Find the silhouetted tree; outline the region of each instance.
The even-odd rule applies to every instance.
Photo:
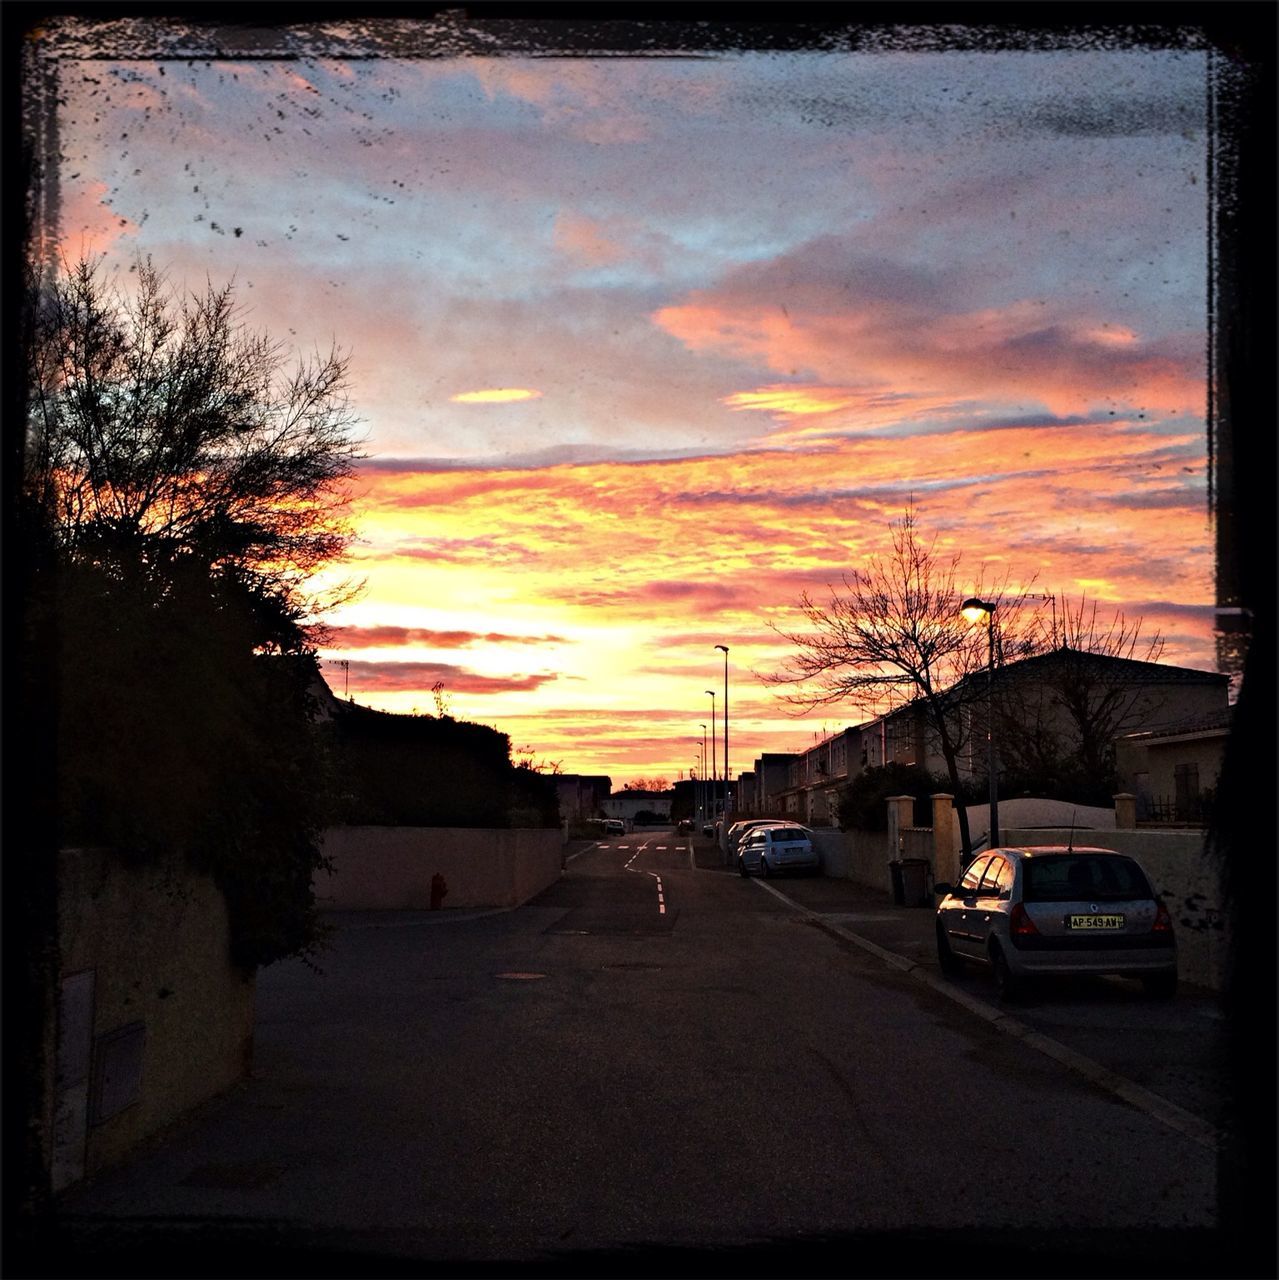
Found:
[[[775,632],[794,647],[794,654],[765,682],[791,690],[782,699],[805,712],[834,703],[849,703],[869,718],[882,713],[890,699],[918,703],[937,741],[954,794],[963,793],[958,761],[970,727],[961,710],[987,697],[985,678],[973,678],[988,668],[988,629],[972,625],[959,613],[963,597],[974,594],[995,605],[1000,621],[1000,658],[1003,662],[1033,651],[1036,642],[1019,606],[1026,593],[1009,591],[1007,576],[987,585],[980,579],[962,591],[959,586],[960,554],[943,556],[936,550],[936,539],[921,539],[913,505],[891,527],[892,548],[888,556],[869,555],[863,569],[843,578],[844,591],[833,589],[824,603],[803,592],[798,603],[808,628],[791,632],[775,625]],[[961,805],[957,809],[965,858],[972,852],[966,812]]]
[[[230,285],[182,297],[146,259],[135,263],[130,293],[108,287],[98,265],[82,259],[57,277],[33,273],[29,279],[28,414],[24,491],[43,514],[63,551],[105,564],[119,558],[163,576],[179,557],[191,559],[213,575],[234,572],[251,593],[301,616],[307,576],[343,551],[350,533],[341,518],[345,483],[358,455],[352,432],[356,422],[346,395],[347,359],[336,350],[287,367],[281,345],[242,324]]]
[[[26,300],[27,422],[20,501],[31,542],[42,547],[23,600],[30,627],[55,655],[41,683],[27,691],[30,706],[42,707],[56,734],[54,817],[60,842],[109,843],[122,857],[147,858],[161,849],[180,851],[213,874],[228,900],[234,959],[248,968],[310,949],[319,937],[311,889],[325,814],[325,748],[313,730],[309,688],[318,673],[306,623],[317,603],[307,592],[308,575],[342,551],[350,534],[342,519],[342,488],[357,456],[343,360],[336,352],[287,369],[279,346],[240,323],[229,287],[181,297],[147,261],[136,263],[129,293],[106,286],[99,267],[81,260],[58,277],[30,275]]]

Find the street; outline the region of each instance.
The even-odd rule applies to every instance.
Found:
[[[865,1274],[1098,1275],[1119,1264],[1131,1275],[1198,1274],[1217,1219],[1212,1074],[1215,1018],[1191,996],[1162,1007],[1112,991],[1053,994],[1017,1015],[1036,1031],[1110,1059],[1102,1064],[1175,1103],[1170,1119],[1114,1093],[838,933],[859,928],[852,912],[813,918],[838,882],[743,880],[693,853],[689,838],[658,830],[605,839],[573,855],[561,880],[521,909],[488,913],[375,913],[343,916],[318,971],[293,961],[260,973],[254,1074],[244,1086],[213,1102],[126,1164],[70,1191],[62,1203],[66,1253],[119,1260],[161,1275],[176,1251],[198,1269],[202,1247],[276,1261],[278,1274],[341,1274],[411,1274],[411,1262],[544,1264],[548,1275],[602,1267],[603,1251],[710,1250],[737,1273],[822,1271],[857,1245]],[[1170,1061],[1183,1027],[1201,1028],[1208,1047],[1197,1062]],[[976,974],[959,985],[974,1004],[994,999]],[[955,1241],[989,1241],[983,1252],[957,1255]]]

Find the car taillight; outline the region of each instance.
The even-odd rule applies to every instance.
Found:
[[[1172,922],[1169,912],[1161,900],[1156,899],[1156,913],[1151,932],[1162,933],[1170,933],[1172,929]]]
[[[1016,903],[1012,908],[1009,919],[1009,928],[1012,938],[1025,938],[1039,935],[1039,931],[1022,903]]]

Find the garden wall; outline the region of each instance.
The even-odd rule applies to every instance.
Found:
[[[251,1062],[255,980],[230,963],[226,900],[210,878],[194,873],[175,858],[154,866],[130,867],[108,850],[68,849],[58,854],[58,940],[60,955],[56,1048],[48,1059],[54,1064],[52,1180],[55,1191],[118,1160],[136,1144],[246,1076]]]
[[[504,829],[344,826],[326,831],[322,851],[333,863],[333,873],[317,872],[314,883],[317,902],[321,908],[355,910],[430,910],[432,881],[438,873],[448,891],[441,905],[447,909],[503,908],[520,905],[558,879],[561,873],[563,837],[559,829]]]

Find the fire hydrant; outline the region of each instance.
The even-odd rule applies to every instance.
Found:
[[[430,887],[430,910],[440,910],[442,902],[448,891],[445,880],[441,874],[437,872],[432,876]]]

